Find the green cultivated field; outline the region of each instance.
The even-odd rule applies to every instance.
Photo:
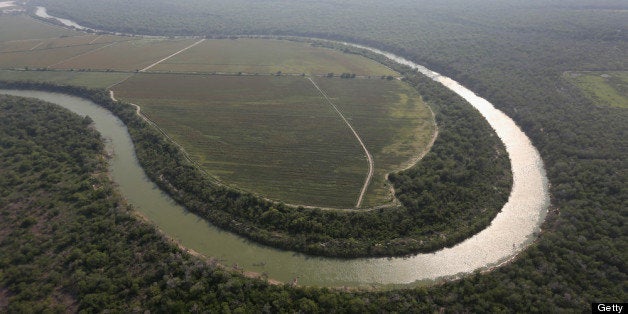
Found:
[[[194,43],[194,40],[184,39],[171,40],[159,39],[137,39],[117,43],[96,51],[66,61],[56,65],[52,68],[63,69],[91,69],[127,71],[131,71],[140,70]]]
[[[331,206],[351,207],[355,204],[367,167],[361,149],[347,128],[320,96],[308,80],[299,77],[211,76],[140,74],[113,88],[117,98],[141,105],[144,113],[160,126],[188,151],[191,156],[207,171],[227,184],[290,203]]]
[[[368,165],[361,147],[348,128],[309,81],[301,77],[169,75],[165,74],[140,74],[115,87],[116,97],[142,106],[144,112],[185,148],[188,152],[205,170],[225,183],[274,199],[290,203],[334,207],[354,207],[368,169]],[[384,174],[396,169],[423,150],[434,130],[429,112],[413,89],[399,81],[326,78],[318,80],[321,86],[335,86],[328,95],[342,107],[349,121],[355,121],[355,128],[362,136],[375,159],[375,176],[364,205],[379,205],[389,202],[392,196],[383,180]]]
[[[102,47],[105,45],[103,44],[94,44],[92,45],[86,45],[36,50],[31,50],[19,52],[10,52],[0,53],[0,68],[44,68],[49,67],[63,61]]]
[[[367,195],[364,201],[364,206],[371,206],[380,205],[383,198],[391,197],[385,174],[409,167],[420,153],[424,150],[432,138],[434,130],[434,125],[431,113],[418,94],[415,89],[397,80],[352,80],[319,78],[315,81],[325,91],[343,114],[349,118],[353,126],[360,135],[374,158],[375,170],[374,176]]]
[[[396,72],[372,60],[356,55],[300,42],[260,39],[217,39],[207,40],[160,63],[143,73],[137,72],[195,43],[198,39],[145,38],[89,34],[63,30],[30,18],[0,16],[0,80],[46,82],[106,89],[124,80],[114,88],[117,98],[141,105],[144,112],[184,148],[201,167],[225,184],[287,203],[331,207],[351,208],[355,206],[369,168],[364,151],[348,127],[308,79],[312,76],[354,126],[374,158],[374,175],[362,205],[366,207],[388,204],[394,199],[385,177],[387,173],[405,168],[425,149],[433,134],[434,125],[429,111],[413,88],[398,80],[381,80],[381,76],[400,76]],[[318,77],[329,73],[352,73],[359,77],[354,79],[326,78]],[[233,73],[242,72],[246,75],[209,75],[214,72]],[[268,76],[279,72],[292,75]]]
[[[4,15],[0,17],[0,42],[20,40],[26,40],[50,38],[64,36],[71,36],[84,35],[84,33],[70,30],[44,23],[26,16],[21,15],[17,16]]]
[[[172,58],[151,70],[158,71],[189,72],[216,72],[237,73],[237,72],[266,74],[281,71],[285,73],[302,74],[352,73],[358,75],[397,75],[399,74],[378,63],[363,57],[334,50],[318,47],[313,47],[307,43],[279,40],[257,39],[215,39],[206,41]]]
[[[0,80],[9,81],[23,81],[46,82],[62,85],[68,85],[81,86],[91,88],[105,88],[123,80],[132,74],[126,73],[100,72],[57,71],[24,71],[0,70]]]
[[[586,96],[595,103],[602,106],[606,106],[622,108],[628,108],[628,71],[615,71],[611,72],[568,72],[564,74],[565,78],[581,89]]]

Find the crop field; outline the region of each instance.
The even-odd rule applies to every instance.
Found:
[[[400,170],[412,165],[418,156],[428,145],[432,138],[434,131],[434,120],[428,108],[422,101],[416,90],[404,83],[397,80],[359,80],[318,78],[316,82],[328,95],[343,114],[349,118],[352,125],[360,135],[374,158],[375,169],[373,179],[364,201],[364,206],[373,206],[380,205],[383,199],[392,197],[385,175],[391,172]]]
[[[385,179],[385,174],[408,167],[429,143],[434,131],[431,114],[414,89],[399,80],[381,80],[380,76],[395,76],[399,74],[370,59],[301,42],[254,39],[224,39],[216,40],[145,38],[90,34],[68,31],[25,17],[0,16],[0,80],[15,81],[27,80],[99,88],[113,87],[117,98],[141,105],[144,113],[181,145],[202,168],[224,184],[287,203],[328,207],[350,208],[355,206],[369,169],[369,163],[361,146],[345,122],[308,78],[314,79],[357,131],[374,159],[374,173],[361,207],[388,204],[394,198]],[[326,78],[326,73],[353,73],[359,77],[354,79]],[[6,27],[23,27],[6,32]]]
[[[89,52],[105,46],[105,44],[94,44],[92,45],[82,45],[78,46],[64,47],[16,52],[6,52],[0,53],[0,68],[46,68],[63,61]]]
[[[568,72],[563,76],[584,92],[585,95],[595,103],[602,106],[606,106],[622,108],[628,108],[628,71],[615,71],[611,72]]]
[[[156,71],[191,72],[258,73],[262,74],[275,73],[279,71],[283,73],[302,74],[352,73],[358,75],[371,75],[375,76],[399,74],[378,63],[367,58],[330,49],[314,47],[307,43],[286,41],[285,40],[251,39],[212,39],[204,42],[162,63],[151,70]]]
[[[130,41],[120,42],[108,46],[88,54],[77,57],[58,64],[52,67],[58,69],[97,69],[104,70],[108,69],[122,71],[131,71],[140,70],[167,56],[172,54],[192,44],[195,40],[183,39],[174,40],[156,39],[138,39]]]
[[[142,106],[142,111],[176,140],[208,172],[226,184],[289,203],[333,207],[354,207],[369,167],[361,147],[345,124],[307,78],[295,77],[140,74],[115,87],[116,97]],[[325,86],[335,86],[330,96],[353,112],[345,115],[351,120],[359,121],[356,126],[375,157],[376,177],[367,196],[365,205],[377,205],[389,202],[392,196],[383,181],[384,174],[399,167],[423,150],[434,130],[429,111],[411,88],[399,81],[326,78],[318,80]]]
[[[291,203],[318,205],[352,207],[358,196],[366,169],[366,161],[358,144],[335,113],[320,97],[317,91],[304,78],[282,77],[256,77],[140,74],[115,87],[116,97],[142,106],[143,112],[175,139],[205,170],[225,183],[271,198]]]
[[[42,39],[59,37],[64,36],[70,36],[85,35],[83,33],[54,26],[47,24],[26,16],[20,15],[16,16],[6,15],[0,16],[0,42],[22,40]]]
[[[26,71],[0,70],[0,80],[7,81],[24,81],[45,82],[63,85],[83,86],[90,88],[105,88],[123,80],[131,75],[130,73],[108,72],[89,72],[67,71]]]
[[[80,35],[82,36],[63,37],[43,39],[23,40],[0,42],[0,52],[23,52],[45,50],[55,48],[68,47],[92,45],[105,44],[118,41],[127,41],[130,39],[128,38],[117,36]]]

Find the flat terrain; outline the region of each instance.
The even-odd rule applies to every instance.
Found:
[[[335,207],[350,207],[354,206],[368,169],[368,165],[361,147],[343,121],[306,78],[283,76],[222,76],[141,74],[135,76],[114,88],[116,97],[142,106],[143,112],[182,145],[204,169],[224,182],[271,198],[291,203]],[[348,119],[355,122],[355,128],[361,135],[375,158],[376,175],[367,195],[365,205],[380,205],[391,200],[392,196],[383,180],[385,173],[398,169],[426,146],[433,133],[433,123],[429,112],[414,90],[400,81],[319,78],[320,85],[330,89],[329,96],[343,108]]]
[[[399,74],[376,62],[357,55],[345,54],[338,51],[319,47],[312,47],[309,43],[295,42],[283,40],[253,39],[211,39],[204,42],[164,62],[151,70],[156,71],[191,72],[216,72],[237,73],[237,72],[266,74],[280,72],[294,74],[302,73],[320,75],[331,73],[339,74],[344,73],[352,73],[358,75],[371,75],[375,76]]]
[[[26,71],[0,70],[0,80],[15,81],[23,81],[46,82],[62,85],[67,85],[82,86],[90,88],[105,88],[123,80],[131,75],[130,73],[110,72],[89,72],[67,71]]]
[[[167,56],[176,52],[193,43],[196,40],[184,39],[135,39],[117,43],[65,61],[57,64],[52,67],[58,69],[90,69],[126,71],[133,71],[140,70]]]
[[[343,114],[350,118],[351,123],[360,135],[374,158],[375,168],[373,179],[363,204],[368,207],[381,204],[381,200],[391,197],[385,177],[387,173],[399,170],[410,166],[417,155],[426,148],[433,135],[434,125],[432,116],[416,91],[411,87],[396,80],[356,80],[328,79],[316,79],[317,84],[333,99],[334,103]]]
[[[47,24],[23,15],[14,16],[8,15],[4,15],[0,17],[0,42],[20,40],[27,40],[67,36],[85,35],[83,33]]]
[[[622,108],[628,108],[628,71],[615,71],[607,72],[585,71],[579,72],[565,72],[564,77],[583,91],[584,94],[595,103],[602,106],[606,106]]]
[[[117,98],[139,104],[144,113],[181,145],[202,168],[225,184],[288,203],[340,208],[355,207],[370,167],[364,151],[348,125],[352,125],[373,157],[373,174],[361,207],[375,206],[390,203],[394,198],[384,177],[387,173],[405,168],[425,149],[433,134],[434,125],[429,111],[413,88],[398,80],[382,80],[382,76],[400,76],[395,72],[371,59],[301,42],[278,40],[246,39],[148,38],[90,34],[68,31],[22,16],[13,17],[1,16],[0,21],[0,80],[27,80],[99,88],[114,88]],[[335,110],[308,78],[313,78],[339,110]],[[356,79],[338,79],[341,73],[356,74]],[[22,27],[20,31],[6,32],[12,27]],[[324,77],[334,72],[335,78]],[[343,121],[341,114],[346,117],[348,124]]]
[[[161,127],[186,149],[203,168],[227,184],[290,203],[350,207],[354,205],[362,184],[366,164],[360,147],[344,124],[324,101],[307,80],[299,77],[282,77],[170,75],[140,74],[115,87],[116,97],[142,106],[143,112]]]

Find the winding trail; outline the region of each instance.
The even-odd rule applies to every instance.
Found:
[[[198,41],[174,53],[158,61],[139,71],[140,72],[145,72],[151,68],[175,56],[205,41],[205,39],[202,39]]]
[[[369,167],[369,169],[363,186],[360,193],[355,207],[360,209],[364,196],[366,193],[372,179],[374,171],[374,162],[373,158],[371,154],[368,150],[360,136],[350,123],[345,117],[342,113],[337,107],[330,99],[326,93],[308,76],[308,79],[327,101],[337,113],[349,128],[360,144],[364,151],[366,155]]]

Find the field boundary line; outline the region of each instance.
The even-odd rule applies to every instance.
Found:
[[[45,41],[40,41],[38,44],[29,49],[30,51],[34,50],[38,47],[44,44]]]
[[[97,51],[108,47],[118,43],[117,41],[116,41],[101,47],[91,50],[88,51],[75,56],[70,57],[55,63],[51,65],[47,66],[47,68],[53,67],[71,60],[76,58],[90,54]]]
[[[369,169],[366,178],[355,206],[357,208],[361,207],[362,202],[372,178],[374,171],[374,163],[372,155],[371,155],[360,136],[351,124],[337,107],[331,100],[325,92],[308,76],[308,79],[327,101],[337,113],[349,128],[360,144],[364,151],[366,155],[369,167]]]
[[[140,72],[145,72],[151,68],[175,56],[205,41],[205,39],[202,39],[198,41],[174,53],[158,61],[139,71]]]
[[[88,44],[92,44],[103,36],[104,35],[100,35],[98,36],[88,43]]]

